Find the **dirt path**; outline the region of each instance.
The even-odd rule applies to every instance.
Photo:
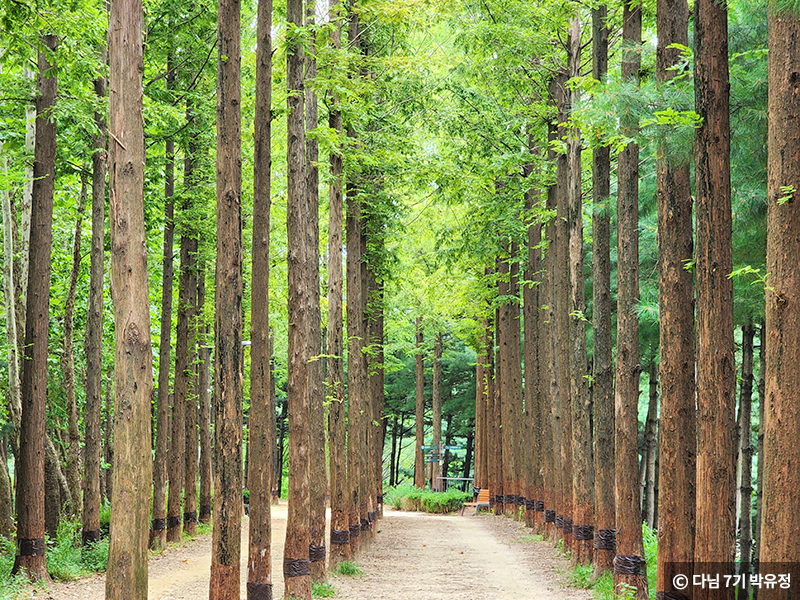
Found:
[[[330,576],[339,600],[366,600],[374,598],[386,600],[590,600],[591,592],[564,587],[560,573],[569,566],[548,543],[533,541],[531,531],[506,518],[482,516],[476,517],[436,516],[388,510],[378,524],[378,532],[370,547],[356,559],[364,574],[358,577]],[[208,581],[210,566],[210,538],[197,538],[180,548],[172,548],[151,561],[149,595],[150,600],[205,600],[208,596]],[[36,600],[104,600],[105,577],[98,576],[77,582],[52,585],[48,590],[32,597]],[[275,599],[282,597],[283,585],[281,570],[286,521],[286,505],[273,507],[273,558]],[[243,539],[242,598],[245,598],[247,526],[245,521]]]

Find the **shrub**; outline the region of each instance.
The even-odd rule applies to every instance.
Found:
[[[312,597],[327,598],[335,596],[335,591],[333,587],[330,583],[324,583],[312,582]]]
[[[385,500],[396,509],[411,511],[424,511],[429,513],[444,514],[459,510],[464,503],[472,498],[471,494],[452,489],[445,492],[435,492],[431,490],[422,490],[410,484],[404,484],[390,489],[385,495]]]
[[[343,561],[338,565],[337,570],[338,573],[345,576],[358,576],[363,574],[363,572],[356,563],[347,561]]]

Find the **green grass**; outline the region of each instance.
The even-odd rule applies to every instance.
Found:
[[[356,563],[347,561],[343,561],[338,565],[337,569],[337,573],[341,575],[354,577],[355,576],[359,576],[364,573]]]
[[[312,597],[319,598],[329,598],[335,596],[335,591],[331,583],[322,583],[312,582]]]
[[[472,494],[453,489],[442,492],[437,492],[430,490],[423,490],[409,484],[404,484],[390,489],[385,494],[385,501],[396,509],[428,512],[429,513],[444,514],[459,510],[465,502],[471,500]]]
[[[644,523],[642,527],[644,548],[644,555],[647,566],[648,589],[650,598],[655,599],[657,559],[657,534]],[[594,597],[598,600],[628,600],[634,597],[632,589],[624,590],[617,590],[616,596],[614,593],[612,573],[607,572],[591,584],[584,587],[593,587]]]

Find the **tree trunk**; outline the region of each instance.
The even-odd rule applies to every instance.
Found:
[[[437,478],[441,477],[441,463],[439,462],[442,458],[441,438],[442,430],[442,385],[441,381],[442,377],[441,362],[443,348],[442,337],[441,333],[436,336],[434,343],[434,352],[432,366],[433,375],[432,388],[432,445],[436,448],[432,451],[436,454],[436,459],[433,463],[431,486],[433,490],[442,491],[442,481]]]
[[[751,574],[752,566],[753,532],[752,527],[752,464],[753,454],[751,413],[753,378],[753,344],[755,329],[751,319],[742,328],[742,365],[740,390],[738,426],[740,442],[739,449],[741,464],[741,477],[739,482],[740,506],[739,524],[740,540],[740,573]]]
[[[199,371],[198,382],[199,406],[200,478],[199,513],[198,522],[206,524],[211,522],[211,512],[212,466],[211,459],[212,455],[210,421],[211,402],[210,389],[211,350],[208,346],[208,338],[209,328],[206,324],[202,337],[203,343],[198,351],[200,363],[198,367]],[[205,299],[205,266],[201,264],[198,276],[198,313],[202,315]]]
[[[800,541],[786,532],[793,531],[790,506],[796,506],[800,498],[800,488],[797,469],[791,467],[796,459],[800,426],[800,415],[797,410],[797,393],[800,374],[800,346],[797,342],[797,333],[800,326],[800,311],[798,305],[798,266],[797,259],[800,243],[799,181],[800,165],[799,129],[795,116],[798,110],[798,75],[800,60],[800,17],[796,12],[769,5],[769,47],[768,70],[769,96],[767,254],[766,267],[769,277],[766,293],[766,351],[764,425],[764,469],[760,556],[760,562],[800,562]]]
[[[270,391],[271,361],[269,318],[269,262],[271,189],[272,53],[272,0],[262,0],[258,5],[257,19],[255,132],[254,137],[254,184],[253,199],[252,296],[259,299],[251,307],[251,332],[250,409],[249,422],[250,430],[248,487],[250,491],[248,564],[247,573],[247,599],[252,600],[272,597],[271,538],[271,509],[274,453],[275,447],[275,408]]]
[[[309,554],[310,536],[310,425],[311,391],[310,362],[313,352],[311,313],[313,298],[311,287],[317,283],[312,278],[310,231],[312,227],[308,203],[305,156],[303,57],[303,49],[299,40],[292,40],[287,49],[288,139],[287,158],[288,187],[287,208],[288,269],[289,286],[288,297],[288,373],[287,396],[289,419],[289,468],[288,515],[283,567],[285,586],[285,596],[305,600],[311,600],[311,588]],[[287,4],[287,21],[294,27],[303,27],[303,0],[289,0]]]
[[[39,74],[37,79],[36,126],[29,262],[24,353],[21,384],[22,404],[20,431],[20,448],[17,464],[17,552],[13,573],[21,570],[32,579],[48,579],[45,556],[44,487],[44,463],[46,428],[47,373],[53,207],[56,146],[56,121],[52,112],[56,103],[57,83],[54,58],[59,39],[54,35],[44,35],[38,57]]]
[[[330,529],[330,568],[334,569],[343,561],[350,560],[349,508],[350,504],[347,466],[348,462],[347,451],[343,353],[343,279],[342,266],[343,194],[342,189],[343,165],[340,147],[338,152],[330,152],[329,222],[328,235],[328,386],[329,403],[328,424],[330,463],[331,524]],[[338,18],[340,13],[338,0],[330,0],[329,13],[336,23],[331,33],[331,45],[336,49],[341,48],[341,24]],[[342,114],[336,96],[329,114],[329,127],[342,135]]]
[[[88,191],[86,177],[82,175],[77,217],[73,243],[72,265],[64,311],[64,342],[61,362],[64,390],[66,398],[69,440],[68,445],[66,474],[68,483],[73,517],[77,518],[82,512],[81,454],[79,420],[75,386],[74,339],[74,318],[75,298],[81,258],[81,241],[83,217]]]
[[[425,489],[425,470],[426,466],[423,449],[424,441],[424,371],[422,317],[420,315],[416,320],[416,353],[415,355],[416,371],[415,436],[415,476],[414,480],[416,488]]]
[[[649,395],[648,412],[645,429],[645,451],[642,458],[646,461],[646,475],[644,495],[646,500],[644,507],[644,520],[650,528],[655,528],[656,499],[655,495],[656,487],[656,459],[658,451],[658,391],[657,368],[654,358],[650,363],[649,372]]]
[[[218,0],[217,137],[216,176],[217,220],[217,247],[215,281],[215,319],[214,486],[214,510],[209,600],[238,600],[240,596],[240,549],[242,505],[242,412],[243,408],[242,369],[243,360],[242,341],[243,246],[242,237],[241,108],[240,64],[241,57],[240,22],[240,0]]]
[[[486,428],[489,433],[487,437],[487,465],[488,487],[490,491],[490,507],[500,511],[503,506],[497,506],[497,496],[502,495],[502,447],[500,431],[502,425],[499,400],[497,393],[498,374],[497,370],[493,325],[486,325],[486,338],[487,364],[486,368],[487,376],[487,423]],[[492,323],[496,322],[495,316]]]
[[[144,600],[147,596],[147,557],[152,477],[151,410],[153,386],[149,304],[149,293],[143,199],[144,166],[143,161],[145,154],[142,115],[142,87],[143,57],[142,34],[143,10],[139,0],[112,3],[109,24],[110,90],[110,125],[109,176],[112,261],[112,282],[115,324],[115,384],[113,493],[106,595],[110,599]]]
[[[283,474],[285,462],[286,437],[287,423],[288,418],[287,411],[287,403],[285,399],[281,405],[281,410],[278,421],[277,430],[278,437],[277,444],[277,458],[275,462],[275,479],[276,483],[273,488],[273,503],[277,503],[276,499],[282,495],[283,491]],[[271,360],[271,396],[274,401],[274,357]]]
[[[14,531],[13,510],[13,492],[8,467],[8,458],[7,445],[4,439],[0,452],[0,535],[7,539],[11,539]]]
[[[711,562],[733,565],[736,537],[735,508],[736,467],[735,368],[733,329],[733,283],[729,276],[732,269],[732,236],[727,7],[713,0],[697,0],[694,10],[695,34],[695,110],[703,120],[695,135],[695,193],[697,200],[696,264],[697,282],[697,403],[698,409],[696,526],[694,556],[695,563]],[[695,589],[695,598],[733,598],[733,588],[723,592]],[[770,269],[770,273],[782,279],[777,270]]]
[[[106,122],[104,113],[96,112],[94,116],[98,134],[93,137],[92,174],[92,215],[91,228],[92,234],[89,294],[84,345],[86,360],[86,404],[84,417],[85,435],[84,457],[83,518],[82,543],[86,545],[100,539],[100,522],[101,494],[100,486],[101,468],[102,364],[104,253],[104,238],[106,171]],[[106,96],[106,79],[99,78],[94,81],[95,95],[103,100]],[[103,49],[102,62],[106,63],[106,53]]]
[[[110,504],[113,488],[113,480],[112,482],[114,456],[113,441],[113,397],[114,369],[113,364],[107,367],[103,423],[103,460],[106,466],[103,472],[102,480],[105,488],[102,494]]]
[[[166,547],[166,526],[167,510],[166,503],[167,481],[167,466],[170,431],[169,426],[170,368],[174,266],[173,256],[174,238],[174,140],[170,138],[165,142],[165,215],[162,278],[162,295],[160,329],[156,430],[156,442],[154,466],[153,515],[150,546],[154,549],[162,549]],[[174,86],[174,71],[172,53],[167,55],[167,68],[166,89],[168,93]]]
[[[615,548],[611,541],[615,530],[614,415],[614,383],[612,329],[610,234],[611,199],[610,194],[610,147],[604,146],[593,150],[592,179],[594,209],[592,219],[593,346],[592,387],[595,486],[595,516],[593,578],[597,579],[604,573],[612,570]],[[606,84],[608,65],[609,28],[607,22],[608,8],[604,3],[592,11],[593,47],[593,78]]]
[[[319,272],[320,257],[319,242],[319,143],[312,135],[306,138],[306,189],[308,213],[308,224],[307,228],[309,259],[307,266],[311,307],[310,324],[311,361],[308,367],[310,402],[310,433],[309,458],[310,498],[310,539],[309,554],[312,581],[320,582],[325,580],[326,549],[325,544],[327,480],[325,460],[325,417],[323,379],[323,362],[319,357],[321,353],[321,318]],[[319,125],[317,94],[311,86],[305,86],[306,131],[315,130]],[[313,81],[317,75],[317,69],[315,36],[313,33],[305,57],[305,77]],[[316,0],[306,0],[306,26],[314,32],[315,22]]]
[[[635,588],[636,599],[646,599],[648,594],[641,525],[641,505],[636,483],[638,464],[638,408],[640,368],[637,305],[639,299],[638,250],[638,213],[639,155],[637,143],[631,141],[620,153],[618,160],[618,261],[617,354],[615,401],[616,497],[617,555],[614,560],[614,586],[624,583]],[[623,39],[638,47],[641,42],[642,6],[625,2],[623,16]],[[622,57],[622,78],[637,83],[640,66],[639,49],[628,49]],[[624,133],[632,138],[636,133],[639,123],[628,117],[622,124]]]
[[[663,146],[657,150],[657,188],[659,279],[659,340],[660,348],[659,375],[662,399],[659,436],[660,486],[664,492],[659,497],[657,593],[671,591],[676,563],[692,564],[694,556],[696,452],[694,295],[693,274],[686,266],[693,258],[692,198],[690,188],[690,169],[686,161],[675,161]],[[688,6],[686,0],[660,0],[657,4],[657,81],[662,85],[678,74],[672,67],[680,58],[679,50],[668,46],[676,43],[688,46]]]
[[[57,532],[62,512],[65,506],[70,507],[70,498],[69,489],[61,467],[59,455],[49,435],[46,442],[45,469],[45,530],[48,537],[55,539]]]
[[[764,320],[759,329],[760,346],[759,351],[759,378],[758,387],[759,409],[759,428],[757,442],[757,473],[756,486],[757,490],[756,499],[756,520],[754,540],[754,559],[753,572],[759,574],[761,530],[763,510],[764,436],[765,431],[764,414],[766,384],[765,380],[766,374],[766,332]],[[757,587],[754,591],[754,600],[757,600]]]
[[[189,348],[188,371],[188,390],[185,417],[185,456],[184,501],[183,523],[185,532],[192,536],[197,534],[198,516],[197,512],[198,458],[198,401],[199,379],[198,350],[200,318],[198,295],[199,291],[197,258],[195,258],[195,267],[191,284],[193,288],[191,295]],[[199,242],[195,239],[195,246]]]
[[[515,466],[514,461],[516,457],[514,432],[516,423],[514,417],[513,393],[509,379],[510,363],[509,353],[510,349],[509,328],[510,330],[511,311],[508,305],[511,294],[509,282],[510,276],[509,260],[498,256],[496,262],[498,275],[497,294],[499,305],[496,310],[496,337],[497,347],[496,362],[497,368],[496,391],[501,422],[505,425],[498,430],[503,460],[498,464],[502,485],[502,494],[498,494],[501,498],[499,511],[508,516],[513,516],[514,512],[515,483],[513,477]],[[510,244],[506,242],[503,249],[504,255],[510,251]]]

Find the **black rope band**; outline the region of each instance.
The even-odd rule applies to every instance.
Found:
[[[594,543],[593,545],[595,549],[616,552],[616,529],[599,529],[594,539]]]
[[[368,513],[368,522],[371,523],[375,522],[377,519],[377,511],[371,511],[369,512]]]
[[[636,555],[616,555],[613,561],[613,569],[615,574],[634,576],[646,576],[646,562],[643,557]]]
[[[166,518],[153,518],[152,521],[152,531],[161,531],[166,529]]]
[[[27,556],[44,556],[46,547],[45,538],[18,538],[19,555],[22,557]]]
[[[556,515],[555,520],[555,527],[559,529],[563,529],[564,523],[563,515]]]
[[[535,501],[535,506],[534,510],[537,512],[545,512],[544,501]]]
[[[556,521],[556,517],[555,510],[546,509],[548,510],[544,510],[544,522],[547,523],[553,523]]]
[[[330,537],[330,541],[332,545],[340,545],[349,544],[350,538],[350,534],[349,530],[343,530],[331,529]]]
[[[592,540],[594,537],[593,530],[594,532],[594,526],[590,525],[577,525],[573,527],[573,539],[578,540]]]
[[[355,524],[357,525],[349,525],[349,530],[350,538],[357,537],[360,535],[360,525]]]
[[[82,545],[85,546],[99,541],[101,537],[101,534],[99,529],[95,530],[85,531],[82,532]]]
[[[167,518],[167,528],[170,529],[177,527],[180,527],[181,523],[180,518],[179,516],[170,516],[168,517]]]
[[[197,517],[197,511],[193,511],[189,512],[184,512],[183,516],[184,522],[184,524],[192,523],[196,523],[198,522]]]
[[[200,505],[200,517],[210,516],[211,514],[211,506],[210,504]]]
[[[489,499],[489,503],[491,507],[492,506],[495,504],[496,504],[496,498],[495,496],[491,496]]]
[[[526,510],[534,511],[535,507],[535,501],[533,500],[526,500],[525,502],[525,506]]]
[[[360,527],[361,531],[369,531],[370,529],[370,521],[367,519],[361,518],[360,523]]]
[[[573,520],[571,519],[564,519],[563,522],[563,530],[564,534],[572,534],[573,526]]]
[[[247,600],[272,600],[272,592],[273,584],[267,583],[257,583],[247,582]]]
[[[283,569],[284,578],[290,578],[310,575],[310,563],[309,559],[301,558],[300,559],[294,558],[284,558]]]
[[[310,562],[324,562],[326,554],[326,549],[325,545],[314,545],[312,543],[309,547],[309,556]]]
[[[656,600],[689,600],[689,598],[684,594],[680,592],[676,591],[669,591],[665,592],[656,592]]]
[[[377,503],[379,504],[383,504],[384,502],[384,495],[382,494],[378,494],[377,497]]]
[[[497,504],[503,504],[505,503],[505,499],[504,495],[496,495],[495,500]]]
[[[515,504],[518,506],[522,506],[526,504],[526,499],[525,497],[521,495],[517,495],[514,500],[515,500]]]

